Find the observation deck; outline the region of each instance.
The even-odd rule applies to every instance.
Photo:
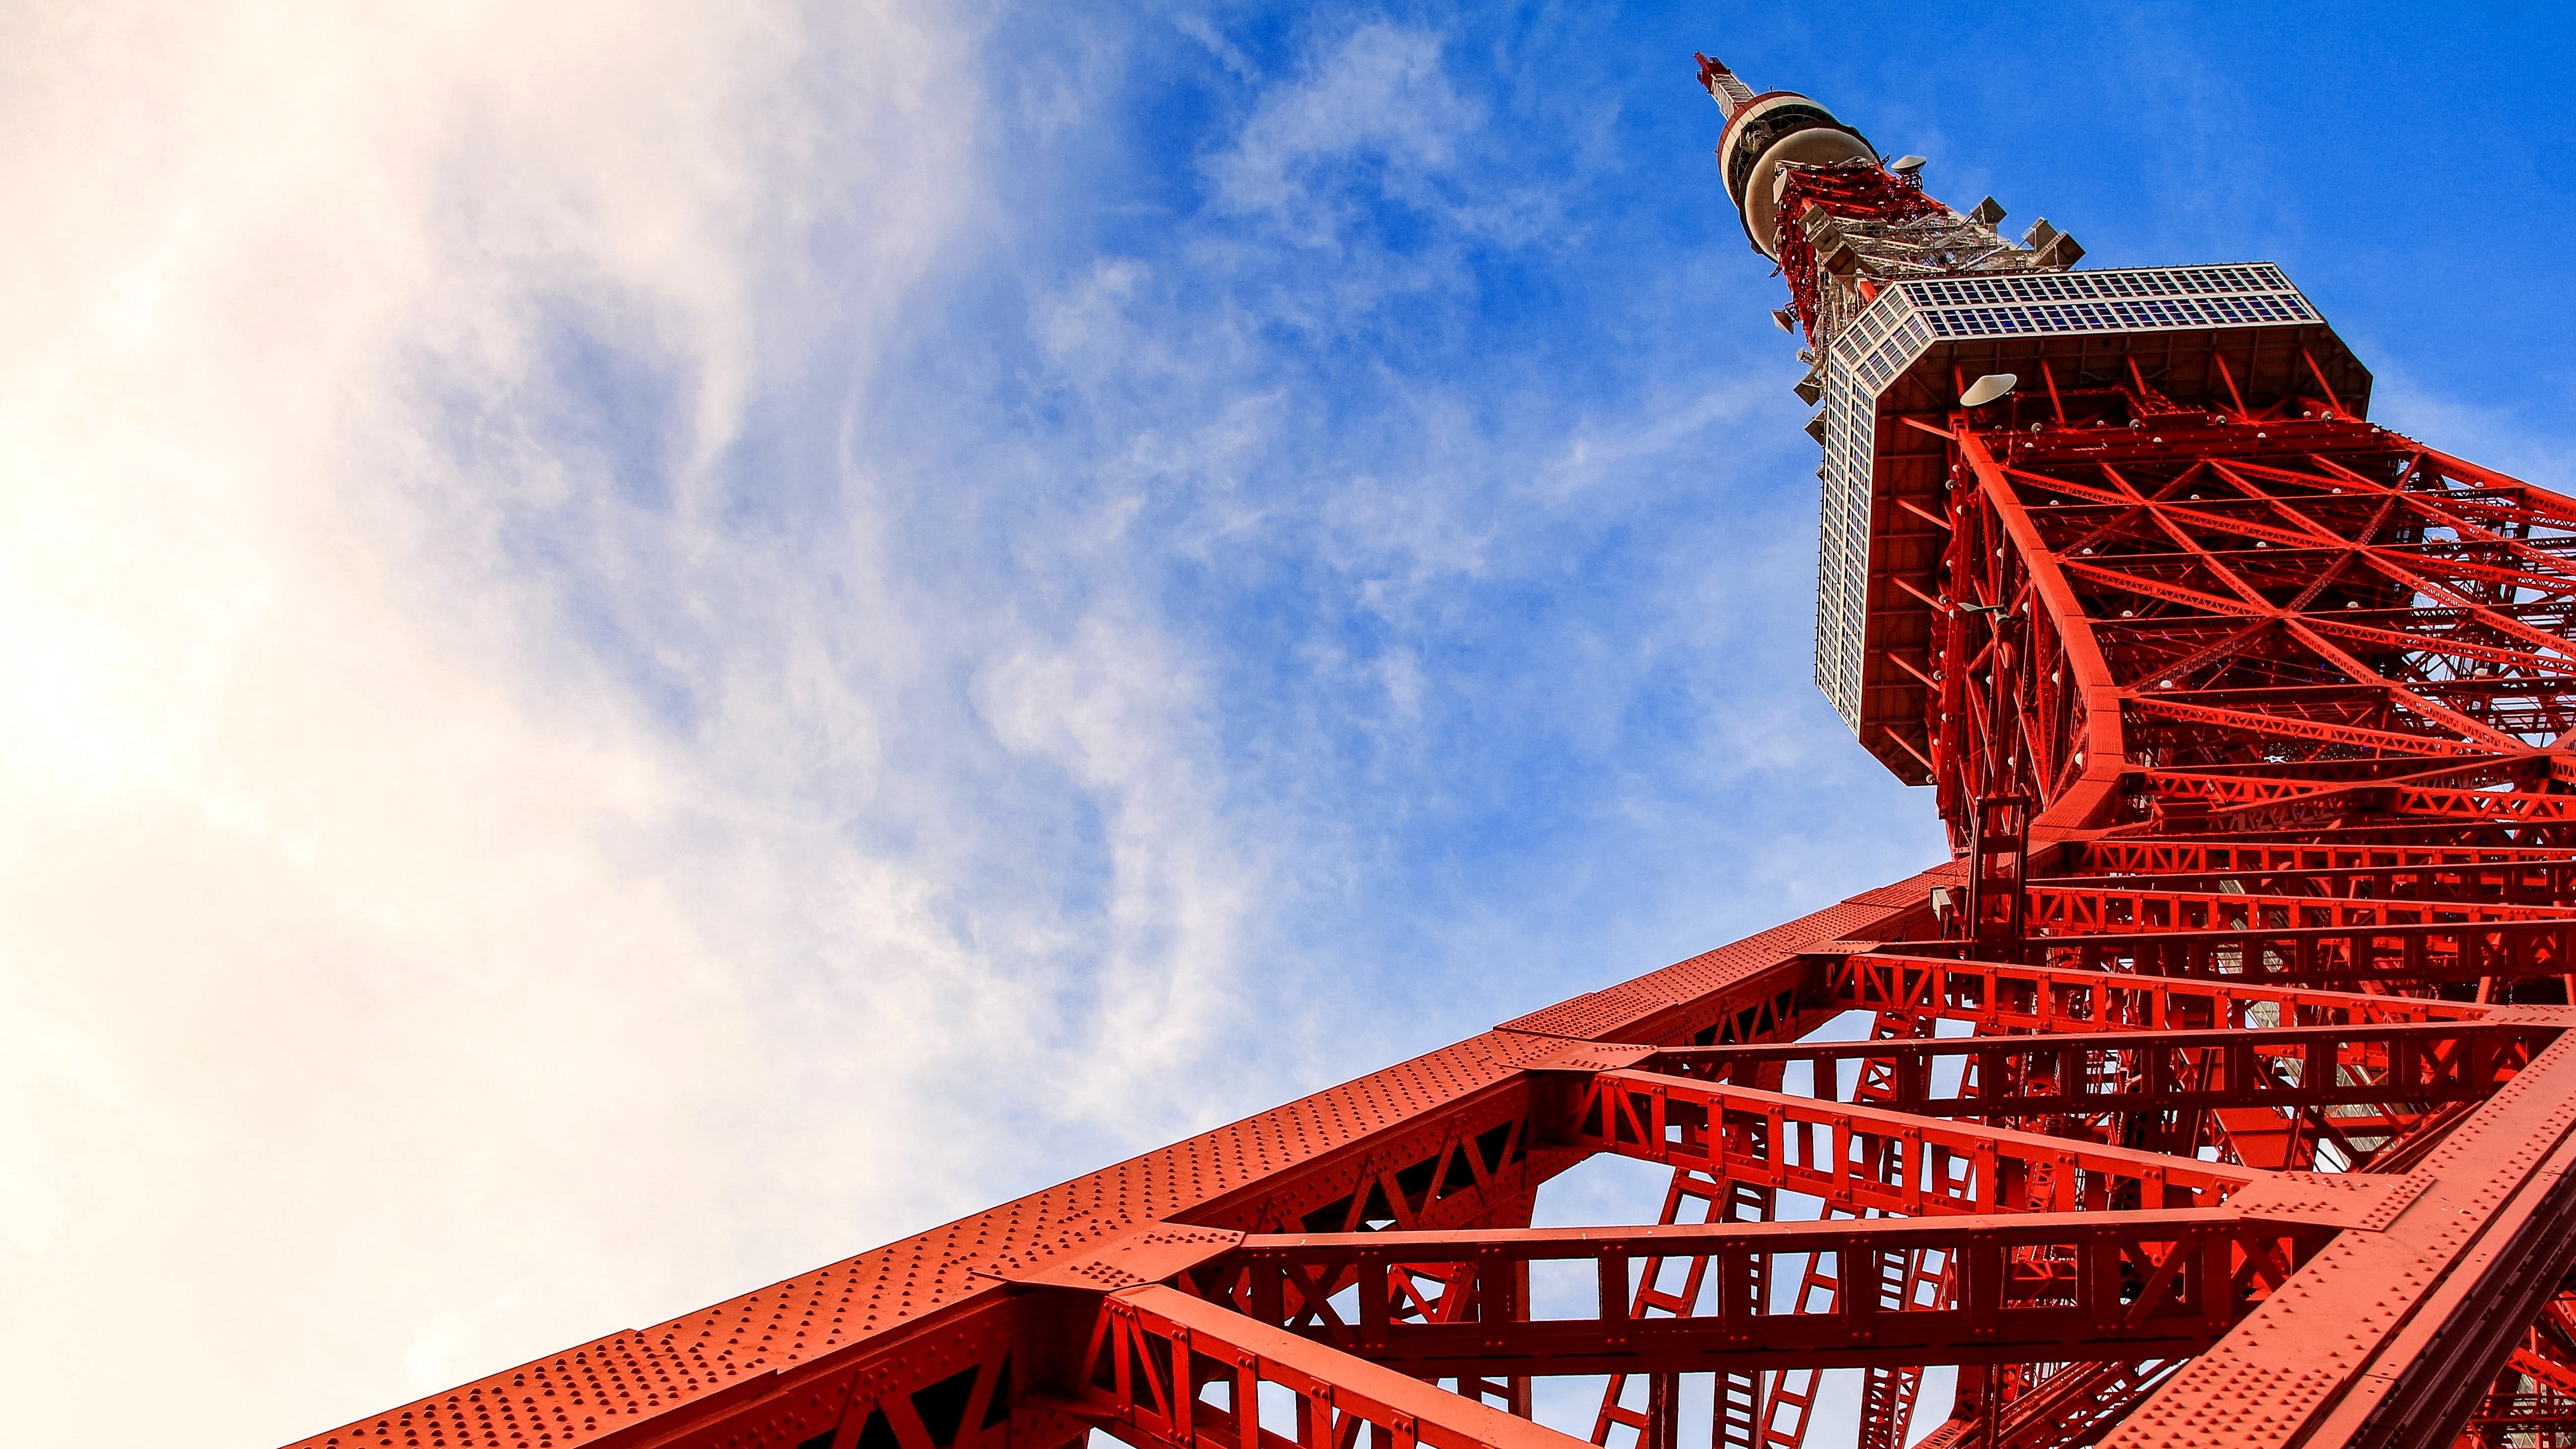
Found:
[[[2020,386],[2000,408],[2019,430],[2064,426],[2062,397],[2132,387],[2183,412],[2211,410],[2240,417],[2322,385],[2351,417],[2365,417],[2372,378],[2305,295],[2271,262],[2228,264],[1957,276],[1888,282],[1822,349],[1822,410],[1809,427],[1823,445],[1815,678],[1831,705],[1877,759],[1909,784],[1928,782],[1914,751],[1928,753],[1925,724],[1934,618],[1949,596],[1939,572],[1946,545],[1947,420],[1968,382],[1988,373],[2014,373]]]

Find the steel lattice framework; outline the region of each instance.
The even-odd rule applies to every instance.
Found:
[[[1141,1449],[1357,1449],[1582,1446],[1528,1418],[1534,1376],[1607,1376],[1590,1442],[1614,1449],[1800,1449],[1827,1393],[1854,1393],[1859,1449],[2576,1445],[2576,772],[2575,503],[2366,422],[2368,375],[2277,270],[2260,264],[2094,273],[2046,222],[2012,245],[1993,201],[1957,214],[1805,96],[1754,92],[1705,58],[1701,78],[1729,118],[1720,166],[1755,247],[1783,263],[1826,453],[1818,677],[1874,755],[1936,794],[1958,858],[1918,876],[1266,1113],[709,1308],[586,1343],[303,1441],[316,1449],[649,1445],[800,1449],[1062,1449],[1098,1431]],[[1600,1153],[1671,1168],[1653,1224],[1532,1229],[1538,1186]],[[1571,1306],[1533,1292],[1534,1264],[1593,1285]],[[1706,1422],[1682,1422],[1686,1374],[1714,1378]],[[1956,1365],[1948,1405],[1921,1403],[1927,1366]]]

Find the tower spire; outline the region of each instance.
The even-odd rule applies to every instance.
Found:
[[[1885,165],[1868,138],[1819,101],[1793,90],[1756,92],[1720,60],[1695,52],[1699,79],[1727,120],[1716,152],[1723,182],[1753,248],[1779,262],[1791,294],[1789,311],[1809,334],[1811,373],[1798,389],[1811,403],[1822,383],[1822,352],[1888,283],[1902,279],[2065,271],[2084,254],[2074,240],[2040,219],[2017,244],[1996,229],[2006,212],[1990,197],[1963,214],[1924,192],[1918,156]]]
[[[1756,94],[1721,61],[1705,54],[1695,52],[1700,82],[1725,115],[1732,117],[1736,110],[1752,102]]]

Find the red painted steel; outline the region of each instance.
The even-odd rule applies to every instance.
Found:
[[[301,1441],[315,1449],[787,1446],[791,1449],[1058,1449],[1096,1432],[1148,1449],[1535,1449],[1583,1442],[1528,1421],[1533,1377],[1607,1375],[1591,1442],[1627,1449],[1793,1449],[1829,1425],[1864,1449],[2576,1444],[2576,836],[2576,503],[2367,423],[2366,378],[2319,326],[2295,334],[2176,329],[2130,338],[2003,337],[1951,345],[1950,391],[1891,388],[1878,405],[1870,610],[1864,743],[1932,785],[1959,859],[1716,951],[1540,1011],[1343,1086],[706,1309],[589,1342]],[[1781,172],[1778,233],[1797,318],[1830,335],[1878,296],[1906,225],[1992,235],[1900,176],[1848,161]],[[1539,1186],[1601,1153],[1673,1167],[1658,1223],[1532,1229]],[[1796,115],[1704,60],[1710,91],[1733,112]],[[1953,402],[1969,376],[2010,370],[2034,385],[1975,409]],[[1576,1264],[1591,1286],[1571,1304],[1535,1290],[1532,1268]],[[1715,1381],[1706,1429],[1682,1433],[1682,1376]],[[1944,1417],[1916,1422],[1927,1366],[1956,1366]],[[2012,263],[2031,276],[2076,254],[2053,243]]]

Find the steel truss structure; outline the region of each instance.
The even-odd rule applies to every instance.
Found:
[[[1933,788],[1958,858],[1917,876],[1263,1114],[706,1309],[592,1341],[302,1441],[313,1449],[777,1446],[781,1449],[1063,1449],[1095,1433],[1156,1449],[1580,1449],[1530,1417],[1534,1378],[1600,1376],[1590,1443],[1616,1449],[1798,1449],[1823,1422],[1854,1422],[1858,1449],[2562,1446],[2576,1429],[2576,656],[2570,650],[2576,503],[2369,424],[2366,375],[2307,311],[2153,313],[2012,326],[1926,310],[1966,293],[1916,294],[1919,332],[1873,311],[1925,277],[2042,276],[2073,256],[1972,250],[2001,212],[1960,217],[1877,163],[1793,148],[1828,112],[1703,65],[1729,121],[1729,195],[1770,183],[1772,237],[1828,388],[1845,381],[1863,409],[1852,552],[1855,728],[1891,769]],[[1671,1171],[1655,1222],[1533,1228],[1539,1186],[1604,1154]],[[2011,368],[2009,392],[1969,407],[1969,380]],[[1705,1374],[1711,1409],[1685,1424],[1683,1376]]]

